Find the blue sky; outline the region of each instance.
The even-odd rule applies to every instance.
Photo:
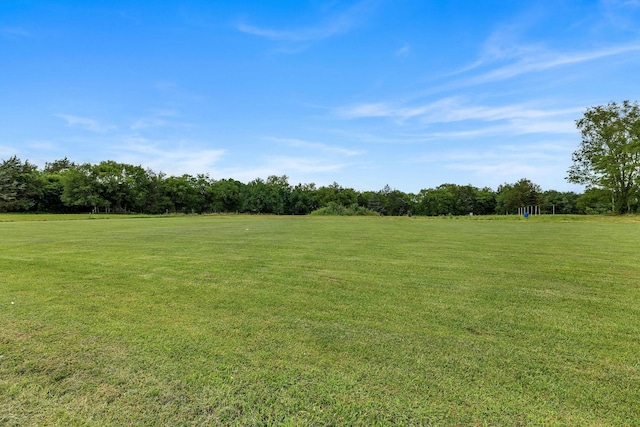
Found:
[[[24,1],[0,0],[0,159],[15,155],[38,165],[65,157],[78,163],[112,160],[143,166],[172,175],[207,173],[213,179],[234,178],[243,181],[286,174],[290,183],[338,184],[360,190],[380,190],[385,184],[409,193],[447,183],[492,187],[526,177],[546,189],[583,191],[563,179],[581,139],[574,126],[587,107],[640,97],[640,0],[560,1],[297,0],[279,1]]]

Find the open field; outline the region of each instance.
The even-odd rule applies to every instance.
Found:
[[[218,425],[638,425],[640,408],[640,217],[571,217],[472,219],[211,216],[87,219],[56,221],[1,215],[0,220],[0,425]]]

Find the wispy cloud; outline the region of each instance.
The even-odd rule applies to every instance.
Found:
[[[562,53],[541,53],[522,58],[511,64],[499,67],[474,77],[472,77],[463,82],[464,85],[472,85],[507,79],[526,73],[538,72],[560,67],[591,61],[631,52],[640,51],[640,42],[635,44],[616,46],[584,52]]]
[[[241,23],[236,26],[236,29],[247,34],[261,37],[272,40],[279,41],[299,42],[320,40],[345,33],[349,31],[360,23],[377,5],[379,1],[371,0],[365,0],[359,2],[342,12],[336,13],[314,25],[306,27],[294,29],[277,29],[261,27],[245,23]]]
[[[113,126],[109,126],[101,124],[96,120],[89,118],[66,114],[55,114],[54,116],[62,119],[66,121],[68,126],[75,127],[86,130],[98,133],[104,133],[111,130],[116,128]]]
[[[533,12],[521,16],[511,23],[498,26],[487,38],[482,45],[476,60],[469,64],[443,76],[448,77],[467,74],[472,71],[476,74],[445,86],[449,89],[481,84],[509,79],[528,73],[537,73],[633,52],[640,50],[640,43],[612,44],[599,43],[589,50],[562,51],[552,48],[546,42],[536,41],[526,35],[528,30],[541,24],[544,13],[534,7]],[[640,0],[600,0],[603,17],[599,16],[598,25],[607,20],[613,20],[617,16],[629,17],[640,12]],[[585,35],[583,39],[588,42],[589,37]],[[637,24],[633,27],[637,32]]]
[[[478,163],[499,162],[530,162],[538,160],[547,161],[554,161],[558,158],[558,154],[569,154],[572,148],[562,141],[533,143],[518,145],[512,145],[506,144],[484,149],[479,149],[468,148],[464,150],[455,149],[429,155],[419,156],[410,161],[420,163],[444,162],[448,163],[467,162],[469,161]]]
[[[121,160],[133,164],[141,164],[157,172],[162,172],[173,175],[208,173],[215,169],[215,165],[226,154],[226,150],[220,149],[203,149],[191,142],[183,141],[153,141],[143,138],[126,138],[123,144],[118,147],[117,154]],[[162,148],[170,145],[171,148]]]
[[[535,134],[560,134],[571,135],[576,133],[572,120],[562,121],[529,121],[521,120],[519,121],[512,121],[504,124],[493,126],[472,126],[468,129],[447,131],[431,132],[425,131],[422,135],[422,141],[475,139],[479,137],[498,136],[502,138],[509,136]]]
[[[521,178],[526,177],[543,186],[552,186],[564,178],[564,172],[568,166],[566,163],[571,150],[569,146],[561,141],[551,140],[517,146],[513,145],[504,145],[492,147],[475,149],[471,147],[464,150],[458,149],[440,152],[432,152],[410,159],[410,163],[425,163],[441,167],[443,171],[451,171],[455,177],[456,173],[462,173],[473,176],[474,185],[493,185],[497,182],[514,182]]]
[[[267,137],[266,140],[286,144],[292,147],[306,148],[327,153],[349,156],[356,156],[364,153],[363,151],[351,150],[344,148],[316,142],[311,142],[298,139],[286,138]]]
[[[10,157],[17,154],[18,150],[17,149],[13,147],[0,144],[0,160],[5,160]]]
[[[375,118],[388,118],[400,121],[405,121],[411,119],[417,119],[422,123],[428,124],[435,123],[445,123],[476,120],[487,122],[505,120],[527,120],[569,115],[582,111],[582,108],[551,109],[534,108],[524,104],[514,104],[499,106],[467,105],[461,97],[450,97],[424,104],[408,106],[383,103],[362,104],[346,107],[336,108],[333,113],[338,117],[344,119]]]
[[[601,4],[603,8],[603,14],[609,24],[622,31],[631,31],[637,33],[640,31],[637,24],[640,11],[640,0],[602,0]]]
[[[181,121],[181,115],[177,110],[157,108],[158,109],[150,109],[145,115],[134,120],[129,124],[129,128],[134,131],[138,131],[156,128],[182,128],[193,127],[192,123]]]
[[[51,141],[47,141],[43,140],[41,141],[32,141],[27,143],[28,147],[33,149],[45,151],[50,151],[58,148],[57,144]]]
[[[409,54],[410,50],[411,50],[409,45],[407,44],[405,44],[405,45],[396,51],[395,54],[397,56],[405,56]]]
[[[143,118],[137,120],[130,125],[131,130],[138,130],[152,128],[165,126],[167,121],[156,118]]]
[[[346,163],[320,162],[315,158],[294,157],[282,156],[268,156],[267,158],[269,165],[284,173],[296,172],[307,173],[330,172],[342,169],[348,166]]]
[[[31,37],[31,33],[27,30],[21,27],[3,27],[0,29],[0,33],[4,34],[6,36],[13,38]]]
[[[215,175],[224,178],[232,177],[244,182],[248,182],[258,178],[264,179],[272,175],[280,176],[286,174],[289,178],[291,184],[318,182],[318,178],[322,181],[321,175],[328,174],[329,177],[326,181],[331,182],[334,178],[334,174],[339,171],[349,168],[352,164],[344,163],[320,162],[314,158],[283,156],[265,156],[258,165],[252,165],[244,163],[240,166],[234,166],[215,170]]]

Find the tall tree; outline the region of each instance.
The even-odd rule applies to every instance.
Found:
[[[240,211],[242,204],[242,191],[244,184],[233,179],[224,179],[210,183],[210,189],[213,200],[212,205],[213,212],[236,212]]]
[[[47,162],[44,169],[40,175],[40,183],[41,188],[36,206],[37,211],[43,211],[59,213],[67,212],[72,210],[65,206],[61,199],[64,189],[62,181],[62,175],[68,170],[77,166],[66,157],[62,159],[52,162]]]
[[[291,195],[291,213],[297,215],[307,214],[317,209],[318,207],[317,194],[317,190],[314,183],[308,184],[299,184],[292,188]]]
[[[85,164],[77,165],[61,172],[61,182],[63,189],[61,199],[65,206],[74,207],[77,209],[86,208],[91,208],[95,211],[109,207],[109,202],[102,197],[101,193],[100,184],[95,173],[93,166],[86,162]]]
[[[163,172],[157,173],[147,168],[146,173],[148,180],[147,185],[146,198],[144,202],[143,211],[145,212],[154,214],[167,213],[174,210],[174,205],[171,199],[167,193],[166,176]]]
[[[185,213],[200,213],[204,212],[205,206],[205,195],[198,189],[198,178],[188,174],[183,174],[181,177],[171,176],[165,179],[163,184],[164,186],[165,194],[169,197],[173,204],[172,212]]]
[[[554,190],[548,190],[543,193],[543,212],[549,214],[555,213],[556,214],[573,214],[578,213],[578,209],[576,203],[578,196],[576,193],[570,192],[561,192]]]
[[[15,156],[0,163],[0,211],[26,211],[30,209],[35,205],[38,198],[40,189],[39,173],[36,166],[27,161],[23,162]]]
[[[272,175],[267,178],[265,185],[266,195],[266,212],[280,215],[287,213],[291,213],[290,204],[291,187],[288,181],[288,177],[285,175],[280,176]]]
[[[632,202],[637,196],[640,179],[640,107],[637,102],[624,101],[620,104],[613,102],[606,105],[588,108],[583,117],[575,122],[581,133],[582,139],[580,147],[572,154],[573,164],[569,170],[567,178],[569,182],[587,185],[588,188],[599,188],[611,191],[613,199],[613,205],[615,213],[624,213],[629,211]]]
[[[579,213],[584,214],[605,214],[610,213],[613,211],[611,191],[599,188],[591,188],[586,190],[583,194],[578,196],[576,200],[576,208]]]
[[[506,184],[499,186],[496,198],[496,213],[516,213],[518,208],[523,207],[541,205],[543,200],[540,186],[524,178],[513,184]]]

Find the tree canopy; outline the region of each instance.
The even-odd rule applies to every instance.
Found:
[[[78,212],[101,212],[163,214],[168,213],[235,213],[301,215],[319,211],[325,214],[381,215],[394,216],[411,214],[424,216],[461,215],[517,214],[520,207],[537,204],[541,213],[603,213],[612,210],[608,190],[592,189],[582,195],[551,190],[543,192],[539,186],[524,178],[515,183],[504,183],[495,191],[488,187],[478,188],[471,185],[443,184],[435,188],[422,189],[418,194],[406,193],[388,186],[376,191],[361,191],[343,187],[335,182],[329,185],[317,187],[314,183],[291,185],[286,175],[261,178],[245,183],[232,179],[215,180],[205,174],[170,176],[141,167],[109,160],[94,164],[77,164],[66,158],[46,163],[43,170],[14,156],[0,163],[0,211],[73,213]]]
[[[640,183],[640,108],[637,102],[624,101],[620,104],[613,102],[606,105],[588,108],[583,117],[575,122],[581,134],[582,139],[579,149],[573,153],[573,164],[568,172],[567,180],[574,183],[583,184],[590,188],[604,189],[611,193],[614,212],[621,213],[632,211],[632,205],[637,203]]]

